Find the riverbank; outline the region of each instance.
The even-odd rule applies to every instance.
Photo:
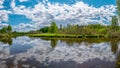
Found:
[[[9,34],[0,34],[0,39],[3,38],[14,37],[23,36],[36,37],[42,37],[55,38],[120,38],[120,36],[118,35],[115,36],[111,35],[96,35],[98,34],[94,35],[96,34],[92,35],[81,35],[67,34],[62,34],[48,33],[36,33],[38,34],[32,33],[34,34],[28,33],[13,33]]]
[[[64,38],[105,38],[109,36],[107,35],[77,35],[65,34],[54,34],[45,33],[41,34],[28,34],[28,36],[33,37],[52,37],[55,38],[53,37]]]

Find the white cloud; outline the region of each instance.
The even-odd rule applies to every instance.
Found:
[[[8,14],[12,13],[9,11],[4,10],[0,10],[0,24],[2,21],[7,22],[9,17],[8,18]]]
[[[24,32],[22,31],[26,32],[32,30],[36,30],[37,28],[31,24],[27,23],[28,24],[22,23],[18,24],[20,25],[14,26],[13,27],[13,31],[14,31]]]
[[[16,4],[15,1],[16,0],[12,0],[11,4],[11,8],[14,8]]]
[[[7,23],[5,24],[1,23],[4,22],[8,22],[9,17],[7,16],[12,13],[11,12],[11,11],[3,9],[4,8],[3,4],[5,0],[0,0],[0,10],[1,8],[0,13],[0,26],[7,26],[8,24]]]
[[[3,6],[4,0],[0,0],[0,8],[1,8],[5,7]]]
[[[27,0],[18,0],[21,2],[25,2],[29,0]]]
[[[111,17],[111,16],[115,15],[116,10],[116,6],[112,5],[101,6],[100,8],[96,8],[88,5],[82,2],[78,2],[72,5],[62,4],[57,3],[53,4],[52,4],[48,2],[47,1],[47,5],[46,5],[42,3],[37,4],[33,7],[35,8],[27,8],[24,6],[23,5],[16,7],[13,8],[14,14],[17,14],[24,15],[28,18],[32,20],[32,22],[35,22],[31,24],[33,25],[32,26],[40,28],[40,26],[45,26],[49,25],[51,21],[56,21],[59,25],[59,23],[63,24],[67,23],[66,24],[70,23],[71,24],[77,24],[82,25],[92,23],[99,23],[105,25],[107,24],[105,23],[110,23]]]

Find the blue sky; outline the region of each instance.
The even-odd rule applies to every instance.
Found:
[[[14,30],[19,31],[26,31],[39,29],[41,27],[45,26],[49,26],[50,22],[55,21],[56,21],[58,25],[61,24],[77,24],[82,25],[92,23],[99,23],[105,25],[110,23],[111,16],[115,15],[116,9],[116,1],[114,0],[33,0],[1,0],[0,3],[0,20],[1,24],[8,24],[12,25]]]

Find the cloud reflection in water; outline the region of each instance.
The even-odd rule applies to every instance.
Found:
[[[116,58],[111,51],[111,48],[109,43],[107,42],[97,43],[89,44],[89,46],[86,46],[86,44],[84,42],[80,44],[78,44],[76,43],[71,46],[70,46],[63,42],[58,41],[58,43],[56,47],[54,48],[53,49],[50,43],[50,41],[47,41],[39,39],[32,38],[26,37],[19,37],[15,39],[13,39],[13,43],[12,46],[6,46],[6,44],[4,44],[0,43],[0,67],[6,68],[4,67],[7,66],[7,62],[10,58],[12,60],[14,65],[18,65],[20,61],[21,62],[32,63],[30,64],[22,64],[23,67],[31,67],[29,66],[33,63],[30,62],[38,63],[36,62],[46,65],[54,62],[56,63],[63,62],[72,61],[78,64],[80,64],[84,63],[88,61],[90,62],[96,59],[98,59],[102,61],[102,60],[106,62],[115,62],[115,58]],[[17,51],[19,48],[19,52],[16,53],[15,51]],[[11,51],[13,50],[11,49],[16,49],[16,50]]]

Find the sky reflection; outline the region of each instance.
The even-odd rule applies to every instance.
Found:
[[[21,62],[21,67],[28,67],[28,68],[32,65],[33,67],[35,66],[36,68],[40,66],[38,65],[42,65],[41,64],[45,66],[49,65],[53,63],[56,64],[62,62],[64,63],[65,62],[69,63],[70,61],[73,65],[72,61],[73,62],[76,64],[84,64],[88,62],[93,62],[91,61],[99,62],[97,61],[98,59],[100,63],[104,61],[105,64],[105,62],[110,64],[111,63],[116,61],[116,57],[115,54],[112,53],[110,43],[108,42],[97,43],[89,44],[89,46],[84,42],[80,43],[82,44],[75,43],[71,46],[68,45],[64,42],[60,42],[59,40],[55,48],[54,49],[51,45],[51,41],[48,40],[48,41],[35,38],[23,37],[19,37],[15,39],[13,39],[13,43],[12,46],[10,46],[7,44],[0,43],[0,67],[4,68],[11,64],[9,63],[13,63],[13,67],[18,66]],[[34,63],[33,62],[37,64],[31,64]],[[97,60],[95,60],[96,58]],[[120,49],[120,46],[119,47]]]

